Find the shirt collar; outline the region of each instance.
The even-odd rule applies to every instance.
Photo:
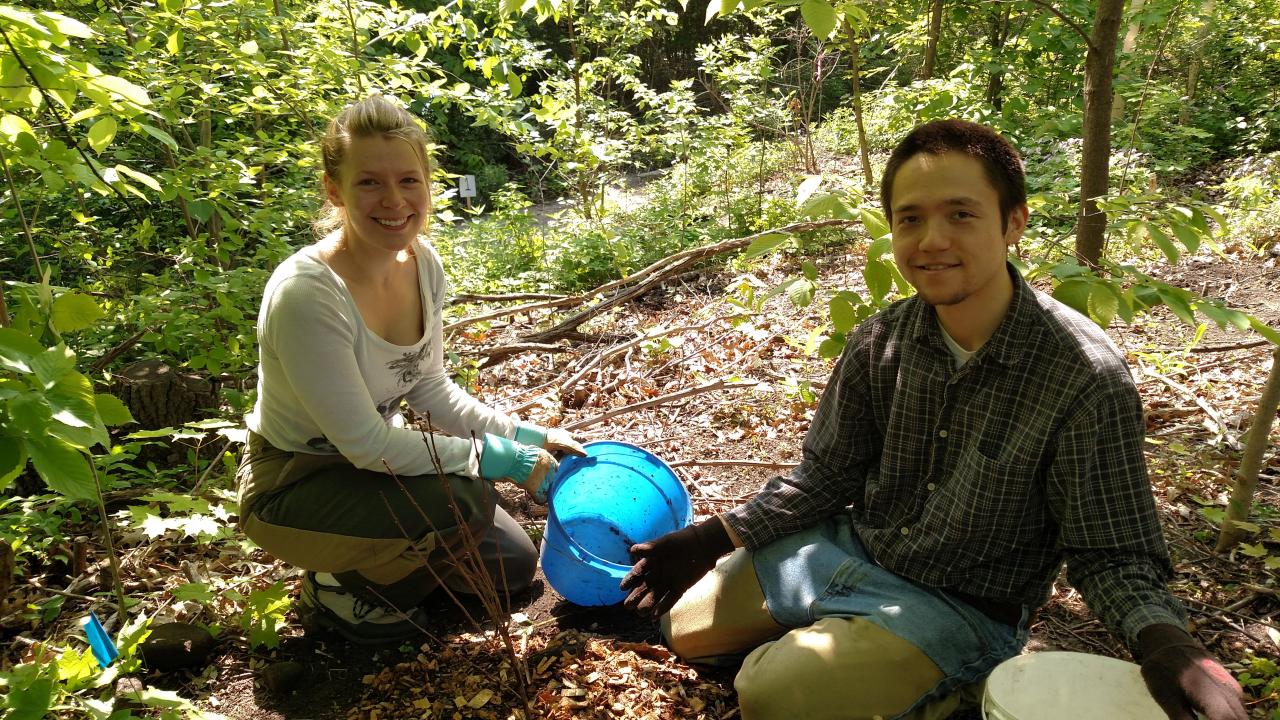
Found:
[[[1011,264],[1006,263],[1006,269],[1012,279],[1013,295],[1008,311],[995,332],[979,350],[970,363],[987,356],[1007,365],[1017,362],[1027,347],[1034,333],[1037,303],[1032,289]],[[910,324],[910,335],[913,339],[950,356],[942,337],[934,307],[919,300],[918,296],[911,299],[917,305]]]

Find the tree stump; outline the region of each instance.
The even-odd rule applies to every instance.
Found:
[[[197,419],[198,410],[216,407],[218,390],[216,383],[194,374],[177,372],[162,361],[153,359],[132,363],[116,374],[113,393],[127,406],[134,418],[145,429],[155,429],[179,426]]]

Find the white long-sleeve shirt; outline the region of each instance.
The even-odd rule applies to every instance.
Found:
[[[322,454],[339,453],[357,467],[407,476],[437,473],[424,433],[406,428],[399,408],[402,401],[453,437],[434,435],[435,450],[444,472],[479,477],[478,453],[471,436],[482,441],[485,432],[513,439],[517,426],[511,417],[485,406],[457,386],[446,374],[443,362],[443,312],[446,282],[440,259],[429,243],[419,238],[414,247],[422,298],[424,337],[412,346],[393,345],[368,328],[343,280],[320,257],[316,244],[303,248],[288,258],[274,271],[266,287],[257,326],[260,357],[256,405],[246,418],[247,427],[281,450]]]

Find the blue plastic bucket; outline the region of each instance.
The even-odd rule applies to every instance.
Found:
[[[658,457],[636,446],[616,441],[601,441],[585,444],[586,457],[568,457],[562,461],[549,490],[549,513],[542,543],[541,562],[545,578],[564,599],[582,606],[605,606],[621,602],[626,596],[617,586],[631,568],[629,549],[632,544],[648,541],[691,524],[693,513],[689,495],[674,472]]]

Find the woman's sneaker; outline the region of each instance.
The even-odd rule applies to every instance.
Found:
[[[331,574],[307,571],[304,576],[298,606],[299,617],[305,629],[309,631],[316,629],[330,630],[357,644],[380,644],[412,639],[420,635],[425,624],[425,616],[416,608],[407,615],[378,604],[368,602],[340,586]]]

